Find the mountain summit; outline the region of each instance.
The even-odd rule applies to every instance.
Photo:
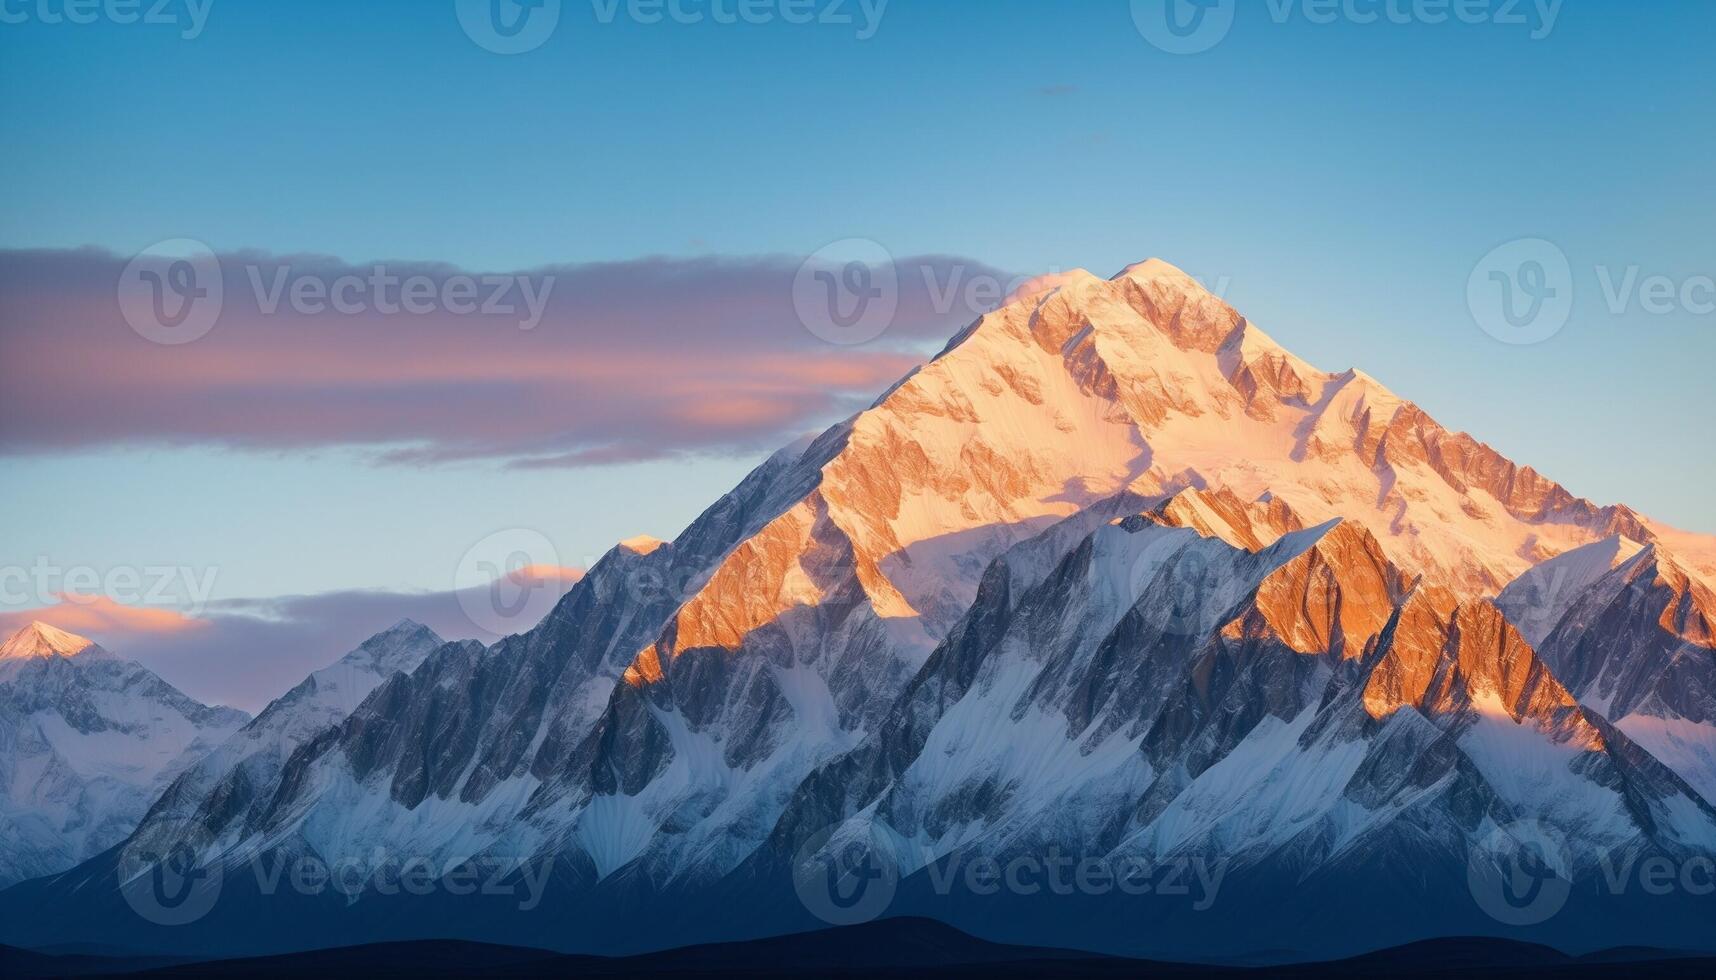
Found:
[[[73,657],[89,651],[100,653],[101,649],[88,639],[56,628],[43,622],[35,621],[20,629],[0,645],[0,661],[23,660],[53,657]]]

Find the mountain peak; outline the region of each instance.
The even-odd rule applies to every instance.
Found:
[[[1160,258],[1152,257],[1127,266],[1113,277],[1110,281],[1126,279],[1141,283],[1162,280],[1180,280],[1196,282],[1193,278],[1176,266]]]
[[[647,555],[652,553],[668,542],[647,534],[643,534],[628,538],[618,542],[620,547],[640,555]]]
[[[57,657],[68,658],[93,649],[100,650],[91,640],[59,629],[41,621],[34,621],[11,636],[0,648],[0,660],[44,659]]]

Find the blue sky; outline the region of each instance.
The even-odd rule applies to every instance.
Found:
[[[1168,55],[1143,39],[1126,2],[889,2],[871,39],[850,25],[674,23],[600,22],[588,0],[565,0],[557,30],[534,52],[499,56],[472,43],[448,2],[242,4],[215,0],[195,40],[172,24],[0,24],[0,75],[9,108],[0,136],[0,249],[100,248],[124,257],[165,238],[194,237],[220,252],[318,253],[354,264],[407,259],[502,273],[560,264],[709,256],[802,256],[838,238],[872,238],[896,255],[956,255],[1016,274],[1082,266],[1104,274],[1156,254],[1204,279],[1288,347],[1326,370],[1357,365],[1433,413],[1600,502],[1624,501],[1677,525],[1713,532],[1710,377],[1716,317],[1681,305],[1664,314],[1607,306],[1597,269],[1684,281],[1716,275],[1716,153],[1716,7],[1693,0],[1636,5],[1566,2],[1541,40],[1531,24],[1317,23],[1298,2],[1241,3],[1227,38],[1201,55]],[[435,466],[385,465],[343,446],[241,448],[135,441],[10,455],[0,529],[7,563],[218,565],[217,597],[253,597],[349,588],[446,589],[463,550],[498,527],[540,528],[570,566],[639,531],[670,537],[760,457],[759,445],[597,468],[510,470],[482,460]],[[1566,328],[1539,345],[1501,345],[1474,325],[1464,290],[1475,264],[1497,244],[1531,236],[1554,242],[1571,262],[1575,307]]]

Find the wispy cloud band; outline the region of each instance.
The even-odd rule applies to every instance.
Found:
[[[689,453],[758,450],[852,410],[892,382],[982,309],[972,308],[971,281],[1011,282],[1007,274],[971,260],[936,255],[896,261],[898,306],[881,338],[847,348],[819,341],[795,310],[793,288],[801,263],[788,257],[655,259],[549,267],[495,276],[422,262],[354,265],[326,257],[233,253],[218,256],[219,316],[193,343],[157,344],[132,327],[120,305],[129,260],[101,249],[0,251],[0,454],[35,454],[118,446],[206,445],[246,449],[358,448],[384,463],[418,465],[485,459],[523,467],[604,465]],[[184,285],[158,274],[153,284]]]

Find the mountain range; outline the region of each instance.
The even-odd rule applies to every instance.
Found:
[[[153,802],[110,818],[131,828],[34,867],[59,871],[0,893],[0,939],[23,946],[123,940],[142,949],[268,952],[322,942],[453,936],[586,952],[628,952],[790,931],[854,911],[844,884],[807,896],[805,870],[864,860],[892,889],[879,914],[923,914],[1008,942],[1193,959],[1268,948],[1327,956],[1435,936],[1515,932],[1570,948],[1639,944],[1708,948],[1712,898],[1690,882],[1666,895],[1626,884],[1616,867],[1693,867],[1716,849],[1716,538],[1678,531],[1621,505],[1597,505],[1431,417],[1357,369],[1327,374],[1297,358],[1180,270],[1153,259],[1106,280],[1079,270],[1033,282],[852,418],[774,454],[670,543],[637,538],[604,555],[536,628],[483,648],[402,623],[244,722],[236,717],[150,781]],[[1047,854],[1099,868],[1183,869],[1202,887],[1132,894],[946,888],[947,869],[1039,867]],[[126,893],[168,854],[187,855],[220,885],[220,901],[191,923],[147,921]],[[501,881],[545,887],[528,913],[494,896],[385,894],[377,884],[404,859],[438,870],[492,864]],[[1527,849],[1568,892],[1542,920],[1524,921],[1534,902],[1486,905],[1485,860]],[[354,872],[361,896],[268,891],[256,869],[312,860]]]

